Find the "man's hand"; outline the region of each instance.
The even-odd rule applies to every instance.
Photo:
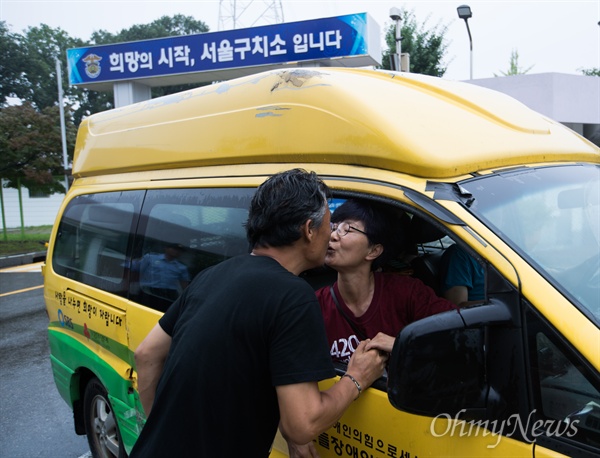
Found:
[[[352,356],[348,364],[347,373],[353,376],[360,384],[363,390],[370,386],[376,380],[382,376],[388,357],[387,353],[382,353],[376,348],[369,350],[369,346],[372,340],[368,339],[361,342]]]
[[[284,438],[289,442],[297,444],[306,444],[333,425],[342,415],[349,406],[358,396],[357,387],[349,377],[344,377],[328,389],[320,392],[317,382],[307,382],[276,386],[279,408],[281,417],[279,427]],[[350,360],[347,372],[359,383],[361,390],[367,388],[377,379],[382,376],[387,357],[378,350],[365,351],[368,340],[360,343]]]
[[[287,442],[288,447],[289,457],[292,458],[319,458],[319,455],[312,441],[306,444],[302,445],[295,444],[291,442]]]

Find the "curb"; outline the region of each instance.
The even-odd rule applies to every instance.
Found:
[[[0,268],[13,267],[28,264],[45,261],[46,257],[46,251],[38,251],[40,252],[35,252],[10,256],[0,257]]]

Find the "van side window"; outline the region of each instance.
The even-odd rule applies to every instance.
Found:
[[[568,343],[564,342],[535,316],[531,313],[528,320],[528,327],[534,397],[536,406],[535,418],[544,421],[545,438],[554,443],[575,441],[583,445],[596,446],[600,443],[600,379],[594,378],[591,371],[580,360],[577,356],[568,350]],[[546,447],[557,449],[551,444],[542,443]],[[532,431],[539,435],[542,431]]]
[[[148,190],[143,206],[131,266],[130,299],[163,312],[176,299],[195,276],[204,269],[236,255],[249,252],[244,225],[247,219],[250,202],[254,189],[169,189],[167,190]]]
[[[128,254],[133,238],[133,232],[136,227],[144,191],[127,192],[103,193],[78,196],[69,203],[59,224],[52,262],[53,268],[58,274],[121,296],[127,296],[127,276]]]

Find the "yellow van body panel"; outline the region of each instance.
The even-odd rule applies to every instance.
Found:
[[[533,445],[512,439],[466,423],[442,416],[434,418],[415,415],[396,410],[393,415],[381,415],[390,408],[386,391],[371,389],[364,392],[346,411],[341,419],[332,427],[313,441],[321,458],[333,458],[341,456],[354,457],[429,457],[433,458],[448,456],[474,457],[517,457],[530,458],[533,454]],[[287,444],[278,432],[271,457],[287,456]],[[338,381],[339,377],[320,382],[319,389],[326,390]],[[468,440],[461,439],[468,436]]]
[[[565,127],[541,116],[508,96],[469,84],[446,81],[427,76],[368,70],[323,68],[274,71],[208,86],[93,115],[82,123],[79,130],[72,174],[77,177],[142,170],[160,170],[185,167],[253,163],[302,162],[358,165],[397,171],[421,177],[446,178],[488,169],[535,162],[576,161],[599,162],[599,154],[594,146]]]

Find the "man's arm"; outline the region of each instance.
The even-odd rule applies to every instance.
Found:
[[[146,417],[149,416],[153,403],[158,382],[162,372],[163,367],[171,345],[171,338],[157,323],[144,340],[140,344],[136,350],[134,355],[136,364],[138,390],[140,398]]]
[[[280,413],[280,429],[285,439],[296,444],[306,444],[333,425],[342,415],[348,407],[360,394],[355,382],[349,377],[343,377],[340,381],[324,392],[319,391],[317,382],[309,382],[287,385],[276,386]],[[368,340],[360,343],[349,363],[347,373],[353,377],[363,390],[370,386],[375,380],[382,376],[384,367],[387,357],[375,350],[371,351],[365,350]]]

